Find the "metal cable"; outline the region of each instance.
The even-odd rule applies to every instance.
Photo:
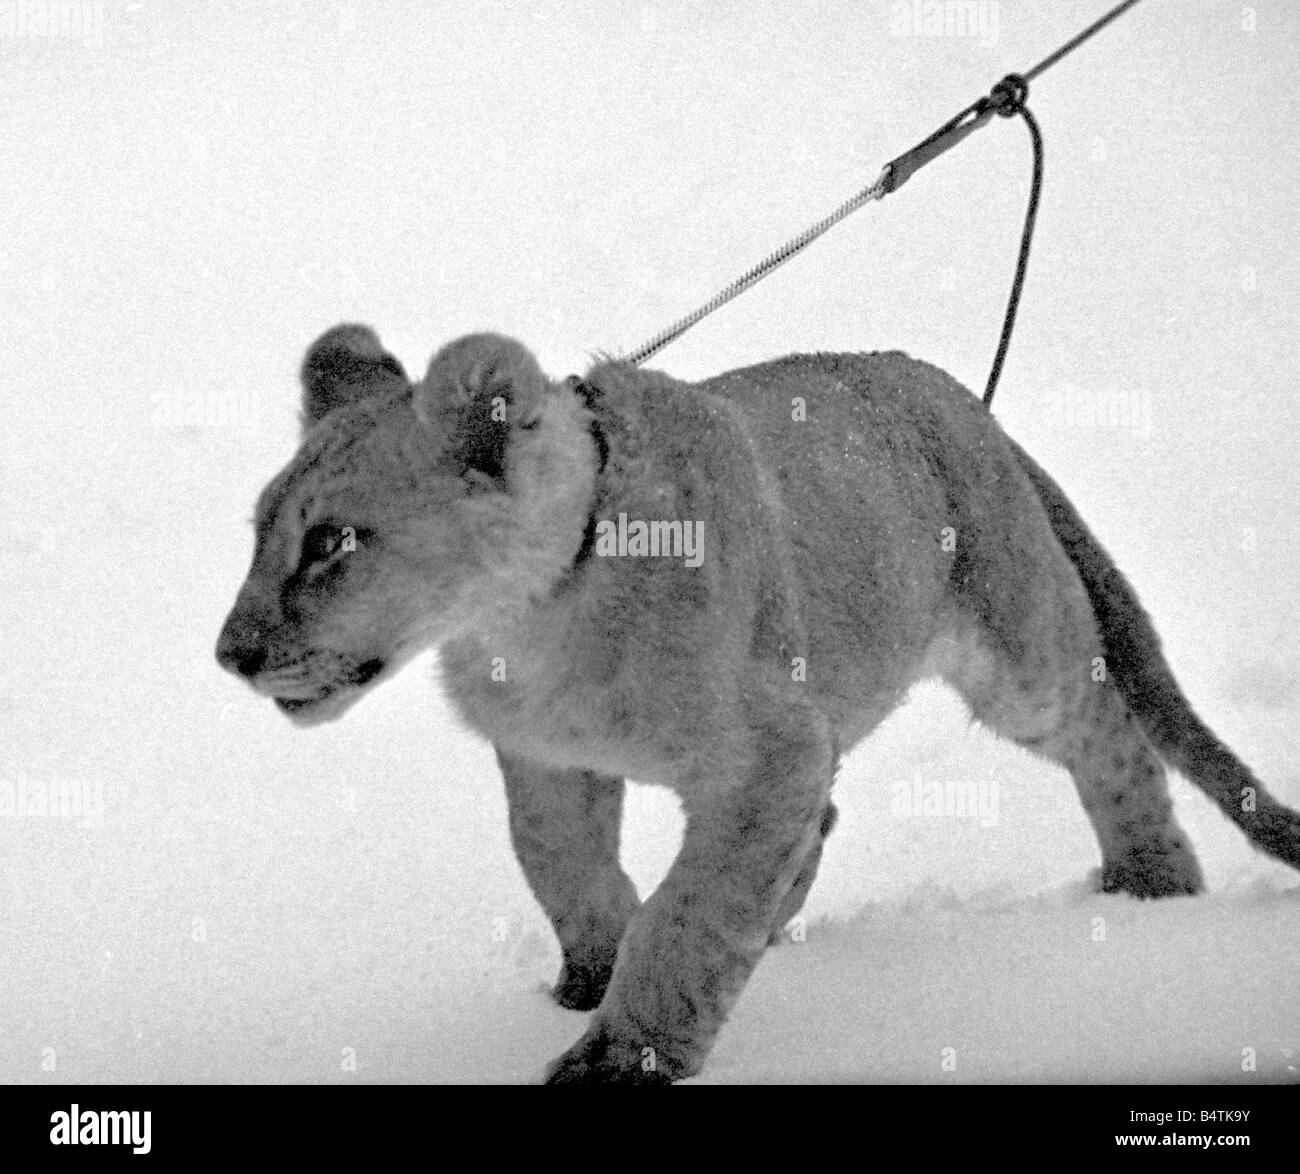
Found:
[[[1140,1],[1125,0],[1022,75],[1009,74],[987,95],[966,108],[910,150],[886,165],[873,183],[840,205],[836,210],[780,247],[701,306],[623,357],[625,361],[638,366],[703,319],[765,277],[857,209],[896,190],[920,168],[956,144],[996,114],[1024,116],[1034,145],[1034,176],[1015,277],[993,369],[983,399],[989,404],[1008,348],[1027,265],[1042,179],[1042,143],[1040,130],[1024,104],[1029,83]]]
[[[818,237],[866,203],[882,198],[888,191],[889,170],[887,166],[874,183],[846,201],[830,214],[770,254],[759,263],[727,286],[706,303],[680,319],[626,356],[626,361],[634,365],[639,365],[701,320],[752,286],[799,252]]]

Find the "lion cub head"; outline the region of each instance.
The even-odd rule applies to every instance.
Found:
[[[579,548],[596,465],[583,406],[570,389],[548,381],[529,352],[517,342],[494,335],[468,335],[436,353],[422,382],[413,383],[368,327],[342,324],[313,343],[301,367],[303,440],[297,454],[263,491],[256,507],[253,565],[220,634],[216,652],[219,664],[244,678],[299,725],[335,719],[363,693],[421,650],[478,625],[498,623],[561,576]]]

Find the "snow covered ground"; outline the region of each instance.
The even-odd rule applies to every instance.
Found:
[[[595,350],[635,344],[850,192],[1002,74],[1044,54],[1102,6],[1003,4],[998,42],[891,34],[888,5],[755,6],[748,20],[669,2],[611,15],[575,4],[491,5],[453,18],[427,7],[225,6],[109,5],[101,43],[6,41],[0,80],[0,304],[6,323],[0,514],[6,521],[0,781],[78,795],[99,817],[0,816],[0,1081],[530,1081],[585,1022],[547,1000],[559,953],[512,857],[492,752],[455,726],[426,657],[330,728],[300,733],[217,670],[211,648],[248,561],[253,495],[292,451],[296,362],[309,339],[343,317],[372,321],[413,372],[451,335],[485,327],[519,335],[561,376]],[[1300,807],[1296,366],[1300,280],[1292,263],[1297,156],[1285,148],[1300,10],[1261,4],[1258,31],[1243,31],[1239,5],[1143,6],[1034,88],[1048,143],[1047,186],[1024,305],[999,395],[1000,419],[1068,490],[1154,613],[1176,673],[1209,723],[1287,803]],[[700,1078],[705,1081],[1295,1081],[1300,1064],[1300,877],[1256,855],[1199,793],[1177,780],[1176,799],[1209,881],[1207,896],[1150,904],[1088,892],[1098,851],[1066,775],[969,725],[951,695],[927,686],[843,766],[840,812],[801,935],[764,958]],[[990,360],[1022,212],[1023,128],[995,125],[664,354],[663,368],[689,378],[792,349],[906,348],[978,386]],[[634,785],[628,802],[624,855],[644,893],[670,862],[681,822],[670,796]],[[975,815],[908,811],[899,793],[938,784],[985,796]],[[1077,411],[1109,398],[1130,410],[1108,425]]]
[[[459,732],[431,738],[429,682],[416,672],[358,710],[355,724],[319,734],[273,736],[276,717],[247,699],[208,748],[184,744],[160,728],[151,744],[132,747],[140,769],[108,789],[102,825],[27,819],[6,830],[6,979],[0,1071],[10,1081],[513,1081],[531,1079],[580,1032],[584,1017],[555,1007],[544,993],[558,967],[558,950],[508,851],[503,803],[489,752]],[[1184,785],[1177,800],[1206,867],[1210,895],[1155,904],[1090,894],[1084,879],[1096,852],[1066,776],[964,724],[956,699],[930,687],[846,764],[838,789],[843,814],[808,906],[804,939],[768,952],[701,1080],[1022,1081],[1295,1080],[1300,1062],[1300,889],[1287,869],[1256,858],[1216,811]],[[633,787],[625,835],[629,870],[645,892],[666,867],[680,820],[663,792]],[[973,816],[900,814],[893,779],[985,784],[998,803]],[[202,777],[184,765],[197,751],[212,768]],[[1266,751],[1258,759],[1265,776],[1285,773]],[[56,1053],[56,1075],[40,1071],[47,1047]],[[956,1049],[956,1072],[943,1068],[946,1048]],[[1242,1072],[1247,1047],[1257,1067]]]

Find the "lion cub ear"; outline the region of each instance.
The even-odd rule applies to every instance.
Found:
[[[407,383],[407,377],[401,363],[384,349],[377,335],[370,327],[357,324],[341,324],[328,331],[315,341],[307,351],[299,374],[303,389],[303,425],[308,428],[336,409]]]
[[[510,444],[519,430],[532,427],[548,390],[548,383],[535,358],[522,344],[503,336],[485,333],[466,336],[446,345],[434,355],[422,385],[415,389],[413,407],[421,423],[438,431],[448,455],[459,465],[462,473],[476,472],[504,486]]]

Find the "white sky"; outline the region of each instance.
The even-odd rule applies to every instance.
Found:
[[[893,36],[890,3],[593,3],[104,5],[97,38],[41,38],[0,29],[0,310],[5,326],[1,504],[9,531],[0,704],[9,733],[0,768],[9,776],[106,778],[122,797],[172,788],[193,813],[217,787],[268,774],[287,787],[312,772],[452,776],[491,770],[487,750],[450,726],[424,671],[409,671],[335,727],[303,735],[218,672],[210,650],[250,558],[252,500],[294,448],[297,368],[305,344],[338,319],[370,321],[414,375],[451,336],[483,328],[517,335],[556,377],[643,340],[874,178],[878,169],[1011,71],[1029,66],[1105,9],[1105,2],[998,3],[997,38]],[[1149,0],[1036,82],[1030,99],[1047,139],[1046,181],[1030,274],[996,409],[1005,426],[1065,486],[1151,610],[1177,672],[1209,722],[1250,761],[1272,767],[1297,716],[1297,348],[1300,282],[1295,261],[1300,5],[1260,2],[1252,32],[1237,1]],[[1030,156],[1023,125],[998,120],[660,355],[651,364],[690,379],[793,350],[906,349],[981,389],[993,354],[1022,219]],[[1149,430],[1056,420],[1050,406],[1066,391],[1121,395],[1149,414]],[[170,412],[205,399],[237,407],[237,422],[180,426]]]

